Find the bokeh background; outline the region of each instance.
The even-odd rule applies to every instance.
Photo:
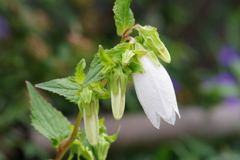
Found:
[[[131,118],[136,121],[136,116],[145,117],[142,109],[136,97],[133,84],[129,84],[127,95],[125,120],[120,123],[124,131],[120,135],[119,139],[124,141],[124,135],[129,138],[128,143],[115,143],[109,153],[109,159],[121,160],[240,160],[240,42],[240,0],[199,0],[191,1],[177,0],[133,0],[131,7],[134,13],[136,22],[142,25],[148,24],[157,27],[161,38],[171,54],[172,60],[170,64],[163,64],[171,76],[176,92],[182,118],[176,122],[176,126],[163,125],[160,130],[156,130],[147,119],[146,122],[150,130],[144,129],[144,123],[134,125],[146,131],[137,141],[130,141],[135,137],[129,137],[133,132],[137,136],[140,132],[134,132],[133,127],[126,128],[127,124],[131,123]],[[88,66],[97,50],[98,44],[102,44],[105,48],[111,48],[119,42],[121,38],[117,36],[112,11],[114,0],[0,0],[0,160],[41,160],[54,157],[55,152],[42,146],[34,140],[33,129],[30,122],[28,96],[26,89],[25,80],[29,81],[33,84],[73,75],[75,70],[75,66],[82,58],[86,59]],[[76,105],[70,103],[60,96],[39,90],[42,95],[67,117],[75,117],[78,109]],[[111,115],[110,100],[101,101],[100,114]]]

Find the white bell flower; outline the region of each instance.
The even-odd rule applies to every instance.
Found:
[[[163,66],[161,65],[157,65],[146,55],[138,59],[141,61],[141,62],[145,71],[146,72],[142,74],[140,73],[134,73],[133,75],[133,79],[136,92],[138,98],[147,116],[155,127],[159,129],[160,125],[160,118],[173,125],[174,125],[176,118],[176,112],[178,115],[180,119],[180,116],[177,104],[175,93],[172,82],[167,72]]]

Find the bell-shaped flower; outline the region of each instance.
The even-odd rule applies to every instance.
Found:
[[[142,56],[144,57],[139,58],[142,64],[145,71],[145,73],[134,73],[133,75],[133,79],[135,88],[137,95],[138,98],[147,116],[155,127],[158,128],[160,127],[160,120],[161,118],[167,122],[173,125],[174,125],[176,118],[176,112],[180,118],[180,116],[177,105],[176,98],[172,82],[168,74],[163,66],[155,64],[153,60],[147,55]]]

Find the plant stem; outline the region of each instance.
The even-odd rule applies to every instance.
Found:
[[[142,26],[138,25],[135,25],[129,28],[124,32],[122,36],[127,36],[130,31],[136,28],[140,28]]]
[[[133,38],[130,36],[123,36],[120,42],[121,43],[125,42],[127,39],[131,41]]]
[[[76,137],[77,133],[78,135],[78,130],[82,117],[81,113],[79,112],[76,119],[73,132],[72,133],[70,137],[67,141],[59,150],[55,159],[56,160],[61,160],[64,155],[66,152],[71,146]]]

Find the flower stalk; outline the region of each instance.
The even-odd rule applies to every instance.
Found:
[[[76,119],[73,131],[70,137],[61,148],[59,148],[56,158],[53,160],[61,160],[63,156],[64,156],[66,152],[71,146],[73,142],[77,136],[79,130],[79,126],[81,122],[82,116],[80,112],[79,112]]]

